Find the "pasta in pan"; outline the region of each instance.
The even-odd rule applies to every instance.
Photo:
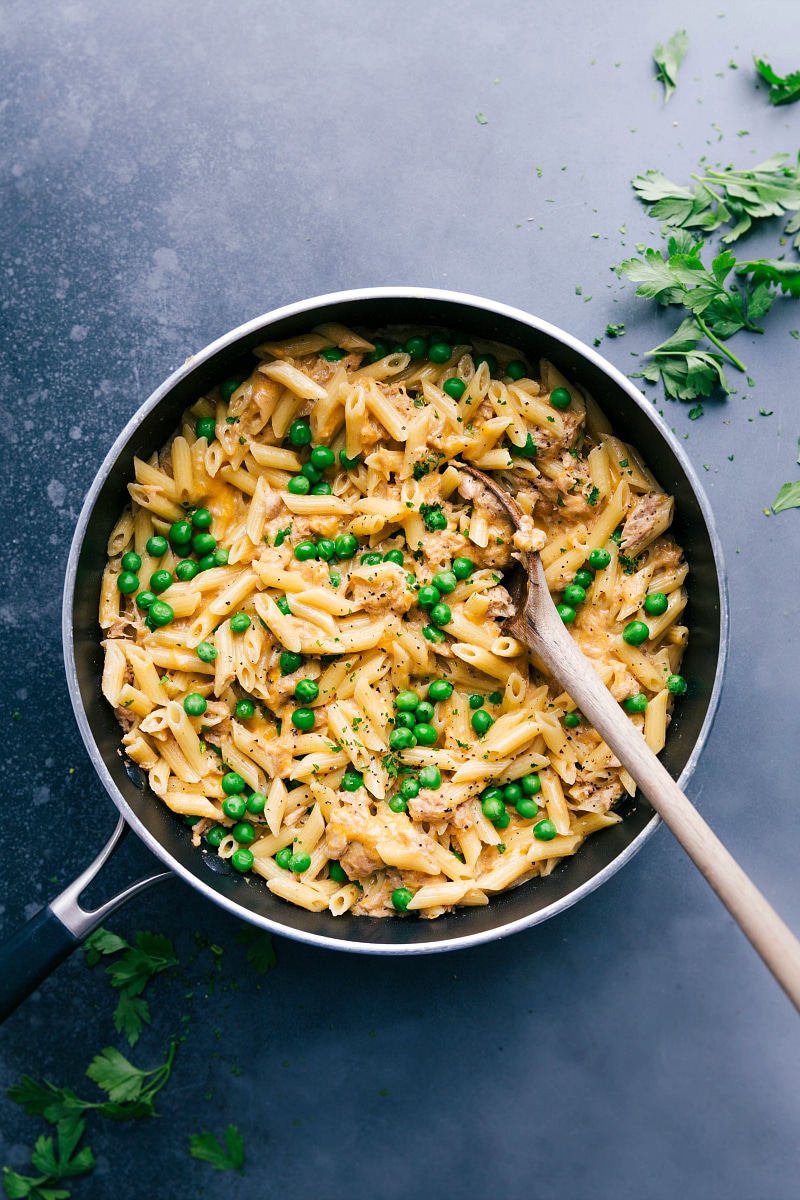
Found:
[[[394,328],[367,335],[329,323],[300,336],[259,346],[251,375],[226,381],[188,408],[172,441],[147,461],[136,459],[130,504],[110,535],[99,606],[105,653],[102,690],[122,724],[124,752],[147,772],[152,791],[191,827],[194,844],[261,878],[275,895],[310,910],[380,917],[408,911],[430,919],[550,872],[589,835],[621,820],[613,806],[636,785],[530,651],[503,631],[513,607],[502,576],[523,549],[539,549],[547,580],[573,636],[655,753],[662,749],[674,699],[687,689],[679,670],[684,647],[687,565],[669,532],[673,506],[635,449],[616,437],[594,400],[546,361],[533,368],[507,346],[415,329]],[[516,534],[499,508],[460,466],[464,462],[488,472],[515,496],[527,519]]]

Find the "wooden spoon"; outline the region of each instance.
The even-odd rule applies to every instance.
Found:
[[[800,943],[701,817],[606,688],[565,627],[551,597],[538,552],[527,552],[527,580],[523,569],[509,573],[504,581],[514,600],[516,615],[504,624],[507,632],[532,650],[584,714],[629,773],[709,883],[795,1005],[800,1011]],[[480,482],[501,505],[517,529],[524,515],[512,497],[482,471],[462,463],[459,468]]]

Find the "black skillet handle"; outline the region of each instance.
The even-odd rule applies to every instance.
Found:
[[[114,833],[92,864],[49,905],[38,913],[4,943],[0,944],[0,1024],[103,922],[108,915],[141,891],[159,881],[175,877],[168,871],[140,879],[94,911],[85,911],[78,902],[81,894],[119,845],[129,830],[121,816]]]

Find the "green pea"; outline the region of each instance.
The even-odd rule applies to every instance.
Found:
[[[311,427],[307,421],[297,420],[290,425],[289,432],[289,440],[293,446],[300,447],[310,444],[312,439]]]
[[[454,689],[452,684],[448,681],[444,679],[433,680],[429,686],[428,691],[429,699],[435,702],[445,701],[451,697]]]
[[[390,351],[390,346],[384,339],[375,339],[373,344],[374,349],[365,356],[366,362],[371,363],[379,361],[387,356]]]
[[[279,850],[275,855],[275,860],[278,866],[285,870],[289,870],[289,864],[293,854],[292,846],[286,846]]]
[[[514,381],[517,381],[527,376],[527,368],[525,364],[522,360],[517,359],[510,362],[506,368],[506,375]]]
[[[476,370],[484,363],[488,366],[490,374],[495,375],[498,369],[498,363],[496,357],[490,353],[488,354],[476,356],[473,360]]]
[[[335,465],[335,454],[329,447],[323,446],[316,446],[311,450],[310,460],[312,464],[317,470],[323,471]]]
[[[627,624],[623,630],[622,638],[628,644],[634,646],[638,646],[645,642],[650,636],[648,625],[641,621],[632,621]]]
[[[499,692],[491,692],[487,698],[488,702],[495,706],[500,705],[503,700],[503,693]]]
[[[440,572],[433,576],[432,585],[436,587],[441,594],[448,594],[454,591],[458,583],[458,579],[452,570],[447,572]]]
[[[321,355],[326,361],[333,362],[337,362],[344,358],[345,354],[344,351],[336,347],[330,347],[320,351]]]
[[[434,716],[434,706],[427,701],[421,701],[418,706],[414,714],[416,721],[421,722],[430,722]]]
[[[368,553],[361,556],[361,564],[373,566],[380,564],[383,560],[381,553]]]
[[[494,799],[503,801],[503,789],[495,785],[493,785],[483,790],[481,794],[481,800]]]
[[[206,416],[198,419],[195,426],[195,433],[198,438],[206,438],[208,442],[214,441],[216,434],[216,422],[214,417],[210,416]]]
[[[149,609],[151,605],[155,602],[157,598],[154,593],[147,591],[140,591],[136,597],[136,604],[140,609],[145,610]]]
[[[214,848],[218,848],[227,833],[226,829],[222,826],[216,825],[207,830],[205,835],[207,843]]]
[[[245,613],[240,612],[230,618],[230,627],[233,632],[241,633],[251,628],[251,618]]]
[[[358,456],[351,458],[347,456],[346,451],[343,449],[339,451],[339,461],[343,468],[350,470],[357,468],[360,462],[360,458]]]
[[[406,799],[399,792],[389,799],[388,804],[391,811],[398,813],[407,811],[408,803]]]
[[[435,728],[427,722],[420,722],[415,725],[413,731],[418,743],[423,746],[433,746],[438,739],[438,734]]]
[[[648,704],[647,696],[643,693],[638,693],[623,700],[623,707],[627,713],[641,713],[647,710]]]
[[[344,790],[350,792],[354,792],[363,786],[363,777],[362,773],[352,769],[348,769],[342,777],[340,786]]]
[[[396,911],[401,912],[405,912],[409,904],[413,898],[414,893],[409,888],[400,888],[393,891],[391,895],[391,902]]]
[[[244,873],[248,871],[252,868],[254,860],[254,855],[250,850],[244,847],[239,847],[232,855],[229,861],[235,870],[240,873]]]
[[[255,714],[255,706],[252,700],[244,698],[237,702],[234,712],[236,717],[241,720],[250,720]]]
[[[576,618],[576,612],[574,608],[567,604],[560,604],[555,607],[564,624],[571,624]]]
[[[428,341],[425,337],[419,336],[413,336],[408,339],[405,344],[405,352],[409,354],[412,359],[419,359],[426,356],[428,349]]]
[[[666,594],[659,592],[647,594],[644,601],[644,608],[646,613],[651,616],[659,616],[666,612],[669,602]]]
[[[228,403],[234,393],[240,385],[238,379],[229,378],[220,385],[219,388],[220,395],[224,402]]]
[[[198,555],[205,555],[215,550],[217,545],[217,539],[211,534],[207,532],[201,532],[194,535],[192,542],[193,548]]]
[[[246,801],[246,808],[248,812],[254,815],[259,815],[263,813],[266,807],[267,799],[265,794],[254,791]]]
[[[287,616],[291,615],[291,609],[286,597],[284,596],[276,600],[275,602],[280,612]]]
[[[475,565],[472,561],[465,557],[456,557],[452,563],[452,573],[456,579],[460,581],[468,579],[474,571]]]
[[[306,852],[301,852],[293,854],[289,862],[289,867],[291,871],[298,874],[308,870],[311,864],[311,856]]]
[[[171,525],[169,532],[169,539],[175,545],[187,545],[192,539],[192,525],[186,520],[179,520]]]
[[[222,781],[222,789],[228,795],[234,795],[243,792],[245,787],[245,781],[239,773],[231,771],[224,775]]]
[[[442,644],[447,641],[445,632],[433,625],[428,625],[422,628],[423,635],[429,642]]]
[[[406,749],[413,748],[416,744],[416,738],[413,732],[409,729],[400,727],[393,730],[389,737],[389,746],[392,751],[401,751]]]
[[[194,578],[198,571],[198,565],[192,559],[183,559],[178,562],[175,567],[175,576],[181,581],[188,581]]]
[[[461,399],[466,389],[466,383],[458,377],[452,377],[443,381],[442,389],[446,395],[457,401]]]
[[[563,722],[567,728],[576,728],[580,723],[581,718],[579,714],[575,712],[569,712],[564,715]]]
[[[300,474],[290,478],[287,484],[287,490],[290,494],[301,495],[309,493],[311,485],[309,480],[304,475]]]
[[[233,826],[231,831],[232,835],[239,844],[249,845],[255,840],[255,831],[253,825],[246,821],[242,821]]]
[[[301,707],[295,710],[292,714],[291,720],[293,725],[298,729],[304,731],[310,730],[314,727],[316,718],[313,710]]]
[[[358,549],[358,542],[356,537],[351,534],[344,534],[336,537],[335,542],[335,550],[337,557],[341,560],[351,559],[356,553]]]
[[[557,831],[555,826],[552,821],[546,819],[539,822],[534,827],[534,836],[541,841],[552,841],[557,835]]]
[[[197,564],[198,569],[198,573],[213,569],[217,564],[215,553],[210,553],[200,558]]]
[[[575,585],[579,586],[586,590],[591,586],[594,580],[593,572],[583,568],[576,572],[573,582]]]
[[[155,627],[162,627],[168,625],[174,620],[174,611],[168,603],[162,601],[156,600],[149,606],[148,613],[148,618]]]
[[[416,710],[420,702],[420,697],[415,691],[411,690],[400,691],[395,700],[395,706],[401,711],[412,711]]]
[[[519,817],[528,820],[533,819],[538,815],[539,807],[536,801],[531,797],[523,796],[517,803],[517,813]]]
[[[400,793],[406,800],[415,798],[419,795],[420,789],[420,784],[415,778],[406,778],[401,783],[399,789]]]
[[[123,594],[131,594],[137,591],[141,585],[138,577],[134,572],[128,571],[123,571],[117,577],[117,588]]]
[[[200,693],[189,693],[184,699],[183,706],[186,713],[191,716],[200,716],[207,710],[207,701]]]
[[[173,581],[172,575],[169,571],[163,570],[158,570],[151,575],[149,584],[150,590],[157,594],[162,593],[170,587]]]
[[[446,530],[448,526],[447,518],[444,512],[440,511],[433,511],[425,519],[427,527],[429,531]]]
[[[167,539],[159,535],[154,535],[146,542],[146,549],[148,554],[155,558],[160,558],[165,554],[168,548],[168,544]]]
[[[485,701],[483,695],[475,693],[476,694],[469,694],[468,701],[470,709],[474,711],[483,707]]]
[[[329,876],[336,882],[344,884],[350,881],[346,873],[339,863],[335,861],[331,861],[329,864]]]
[[[429,618],[432,624],[436,626],[443,626],[448,624],[452,619],[452,613],[450,607],[442,602],[433,606],[429,614]]]
[[[315,542],[310,541],[302,541],[297,544],[294,549],[294,557],[301,561],[316,559],[317,555],[317,548]]]
[[[335,545],[332,539],[322,538],[316,544],[316,554],[317,558],[323,561],[328,561],[335,555]]]
[[[474,731],[480,736],[484,736],[494,723],[493,719],[485,709],[480,709],[472,714],[470,723]]]
[[[577,584],[571,584],[564,589],[564,600],[566,604],[574,607],[584,602],[586,598],[586,592],[584,588]]]
[[[416,723],[416,716],[414,712],[406,711],[396,712],[394,720],[396,728],[405,728],[413,730]]]
[[[598,548],[591,551],[588,557],[588,563],[592,570],[597,571],[604,569],[608,566],[611,560],[611,553],[606,549],[602,548]]]
[[[295,687],[294,696],[304,704],[312,702],[318,698],[319,694],[319,688],[317,683],[309,678],[298,680]]]
[[[392,549],[383,556],[383,562],[391,562],[402,567],[404,564],[404,556],[402,550],[398,549]]]
[[[442,782],[441,773],[438,767],[433,765],[426,765],[420,770],[418,778],[420,787],[432,790],[436,790],[440,788]]]
[[[483,814],[493,823],[501,819],[506,814],[506,807],[503,798],[492,796],[482,800],[481,805]]]
[[[122,555],[121,564],[123,570],[135,573],[139,570],[142,564],[142,558],[136,553],[132,551]]]
[[[441,594],[436,587],[426,585],[420,589],[417,599],[420,607],[426,610],[432,608],[441,602]]]
[[[528,796],[534,796],[540,793],[541,787],[541,782],[538,774],[531,774],[522,778],[521,785],[524,793]]]
[[[670,675],[666,681],[666,685],[670,693],[676,696],[680,696],[685,694],[688,686],[686,680],[680,675]]]
[[[503,797],[506,804],[511,805],[516,805],[523,795],[521,786],[516,783],[510,783],[503,788]]]
[[[448,363],[452,355],[452,347],[448,344],[444,342],[436,342],[430,345],[428,352],[428,357],[431,362],[438,364]]]
[[[303,662],[303,658],[299,653],[288,651],[283,651],[280,655],[279,660],[281,675],[287,675],[292,673],[299,669]]]
[[[246,811],[246,800],[244,795],[238,794],[225,797],[222,804],[223,811],[227,817],[233,820],[240,820],[244,815]]]
[[[558,387],[551,392],[549,399],[551,406],[563,410],[569,408],[571,403],[571,397],[570,393],[566,388]]]
[[[211,643],[204,641],[197,645],[195,652],[202,661],[208,663],[213,662],[217,656],[217,650]]]
[[[310,484],[314,484],[319,482],[321,478],[321,472],[309,461],[302,466],[300,472],[301,475],[308,479]]]
[[[337,588],[341,585],[342,579],[341,575],[335,571],[331,571],[330,576],[330,583],[333,588]]]

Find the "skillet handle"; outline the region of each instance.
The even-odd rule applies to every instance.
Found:
[[[0,945],[0,1024],[117,908],[154,883],[175,877],[170,870],[141,878],[95,910],[87,911],[79,905],[80,896],[121,843],[129,830],[121,816],[114,833],[98,856],[83,873],[46,907],[38,913],[10,938]]]

